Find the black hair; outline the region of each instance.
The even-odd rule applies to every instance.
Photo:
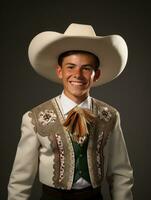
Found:
[[[58,58],[58,63],[61,67],[62,65],[63,59],[68,56],[75,54],[83,53],[84,54],[88,54],[93,56],[95,60],[95,70],[97,70],[98,69],[100,65],[100,61],[98,57],[94,54],[90,52],[81,50],[69,50],[71,51],[67,51],[60,54]]]

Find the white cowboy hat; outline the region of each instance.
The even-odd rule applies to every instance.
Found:
[[[90,52],[94,54],[99,58],[101,65],[101,75],[99,79],[95,82],[94,82],[93,86],[101,85],[110,81],[117,77],[124,69],[126,64],[128,55],[128,51],[127,46],[125,41],[122,37],[118,35],[100,36],[96,36],[92,26],[88,25],[78,24],[73,23],[69,25],[64,34],[56,32],[50,31],[43,32],[34,37],[29,45],[29,49],[28,53],[30,62],[35,71],[44,77],[52,81],[56,82],[61,83],[60,79],[56,76],[56,67],[58,63],[58,57],[61,53],[72,50],[81,50]]]

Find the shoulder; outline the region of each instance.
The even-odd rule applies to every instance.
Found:
[[[55,120],[56,116],[56,114],[54,112],[53,102],[55,101],[57,97],[55,97],[53,98],[48,100],[34,107],[23,114],[22,120],[22,124],[25,124],[29,126],[30,123],[33,127],[34,126],[35,131],[37,132],[37,129],[41,124],[43,128],[45,124],[46,126],[50,121],[51,120]]]
[[[52,105],[55,100],[57,97],[54,97],[46,101],[41,103],[30,109],[23,114],[23,119],[34,118],[36,117],[36,115],[42,112],[46,112],[51,109],[53,105]]]
[[[96,107],[97,112],[99,116],[99,118],[103,119],[107,122],[112,121],[115,123],[119,117],[119,112],[116,108],[105,102],[94,98],[92,98],[92,101],[94,105],[94,107]]]
[[[31,111],[39,110],[44,109],[49,107],[49,106],[55,98],[56,97],[52,98],[44,102],[43,102],[36,106],[31,109]]]
[[[93,102],[97,105],[97,107],[104,109],[102,108],[109,110],[114,113],[118,112],[118,110],[116,108],[109,104],[103,101],[93,98],[92,97]]]

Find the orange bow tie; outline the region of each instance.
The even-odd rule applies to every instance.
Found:
[[[72,139],[80,144],[83,144],[89,134],[88,128],[87,125],[90,124],[95,123],[96,117],[89,109],[83,109],[78,107],[74,107],[69,113],[66,120],[63,125],[66,127],[67,127],[67,131],[72,134],[71,135]]]

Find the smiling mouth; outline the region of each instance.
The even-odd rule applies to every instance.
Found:
[[[82,86],[86,84],[85,82],[80,82],[74,81],[70,81],[71,85],[80,86]]]

